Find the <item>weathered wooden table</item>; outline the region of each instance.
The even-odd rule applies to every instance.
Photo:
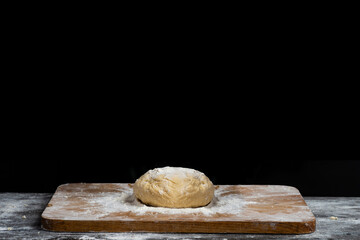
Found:
[[[317,221],[317,231],[311,234],[297,235],[276,235],[254,234],[195,234],[131,233],[85,233],[51,232],[42,230],[40,224],[40,216],[52,195],[47,193],[0,193],[0,239],[83,239],[81,240],[109,239],[196,239],[293,239],[360,239],[360,197],[305,197],[306,202],[316,217]]]

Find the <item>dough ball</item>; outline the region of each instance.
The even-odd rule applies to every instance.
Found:
[[[177,167],[165,167],[163,168],[156,168],[147,172],[138,179],[136,181],[133,188],[135,197],[145,204],[158,207],[179,208],[201,207],[207,205],[212,201],[214,194],[214,186],[207,176],[203,173],[193,169]]]

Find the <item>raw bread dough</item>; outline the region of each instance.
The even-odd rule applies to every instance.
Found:
[[[138,179],[136,181],[133,188],[135,197],[145,204],[153,206],[161,207],[178,208],[199,207],[207,205],[212,201],[214,194],[214,186],[207,176],[203,173],[193,169],[177,167],[166,167],[162,168],[156,168],[147,172]]]

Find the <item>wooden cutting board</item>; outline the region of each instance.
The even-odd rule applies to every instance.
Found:
[[[59,186],[42,215],[42,225],[44,229],[55,231],[86,232],[94,231],[99,232],[127,232],[131,231],[146,232],[230,233],[259,233],[298,234],[315,232],[316,220],[297,189],[289,186],[271,185],[216,185],[214,200],[207,206],[198,208],[175,209],[146,206],[139,202],[132,196],[132,184],[106,183],[77,183],[75,184],[67,184]]]

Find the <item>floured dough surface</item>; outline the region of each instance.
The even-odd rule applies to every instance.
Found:
[[[145,204],[158,207],[181,208],[200,207],[209,204],[213,198],[214,194],[214,186],[207,176],[203,173],[193,169],[177,167],[165,167],[163,168],[156,168],[147,172],[138,179],[136,181],[133,188],[135,197]]]

